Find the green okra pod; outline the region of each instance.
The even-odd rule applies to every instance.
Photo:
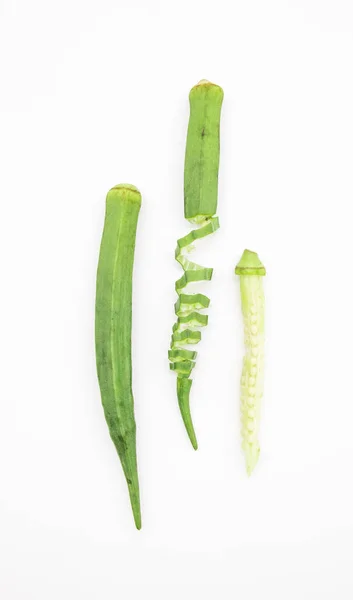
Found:
[[[244,340],[246,352],[243,361],[241,380],[241,398],[242,446],[245,454],[247,474],[251,474],[257,463],[260,452],[259,440],[258,439],[260,414],[260,406],[263,393],[264,338],[264,296],[262,278],[266,273],[265,269],[258,256],[255,252],[245,250],[234,271],[240,278],[241,301],[244,327]]]
[[[141,196],[137,188],[128,184],[121,184],[111,189],[107,195],[105,221],[101,244],[97,275],[95,329],[97,370],[103,407],[111,438],[118,452],[127,483],[135,522],[137,529],[141,528],[140,500],[136,452],[136,431],[132,385],[131,344],[132,304],[132,280],[136,231],[141,202]]]
[[[186,219],[200,227],[178,240],[175,257],[184,270],[184,274],[176,283],[177,301],[175,305],[177,320],[174,326],[169,354],[170,368],[177,373],[177,393],[180,410],[186,429],[193,447],[197,450],[197,442],[190,412],[190,403],[189,398],[192,382],[190,378],[191,372],[195,365],[196,352],[181,348],[185,344],[194,344],[200,342],[201,334],[198,328],[207,325],[208,316],[198,312],[209,306],[209,298],[202,294],[186,294],[184,290],[188,283],[211,280],[213,269],[203,267],[189,260],[185,254],[192,248],[193,242],[215,232],[219,227],[218,217],[214,216],[217,210],[219,157],[220,151],[220,119],[223,96],[222,88],[203,79],[190,91],[190,115],[187,136],[184,173],[184,214]]]

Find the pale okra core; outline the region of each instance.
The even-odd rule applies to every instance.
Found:
[[[244,337],[245,351],[241,379],[241,422],[242,446],[245,454],[247,474],[251,474],[257,464],[260,452],[259,439],[259,428],[261,401],[263,393],[264,343],[264,296],[262,278],[266,273],[265,269],[258,256],[255,252],[245,250],[241,259],[235,269],[235,273],[240,276],[240,284],[241,300],[244,328]]]

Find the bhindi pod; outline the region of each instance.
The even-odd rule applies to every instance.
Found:
[[[200,342],[201,334],[198,328],[207,325],[208,316],[199,312],[209,306],[210,301],[208,297],[202,294],[185,294],[185,288],[189,283],[212,280],[213,268],[205,268],[189,260],[186,255],[194,242],[216,231],[219,227],[218,217],[214,216],[217,210],[219,157],[220,151],[220,119],[223,96],[222,88],[206,80],[202,80],[190,91],[190,113],[186,146],[184,174],[184,216],[190,223],[198,225],[198,229],[192,231],[178,241],[175,256],[185,272],[175,285],[178,298],[174,308],[178,319],[174,325],[169,353],[170,367],[177,375],[177,394],[180,411],[191,443],[195,450],[198,446],[190,411],[191,372],[195,365],[196,352],[182,348],[186,344],[194,344]]]
[[[195,220],[199,223],[212,216],[217,212],[218,190],[218,178],[220,147],[220,123],[221,109],[224,95],[221,87],[206,80],[202,80],[192,88],[189,95],[190,107],[190,113],[187,136],[184,171],[184,214],[186,219]]]
[[[244,327],[244,340],[246,352],[243,361],[241,380],[241,399],[242,445],[245,455],[247,472],[249,476],[257,464],[260,452],[260,448],[258,439],[261,401],[263,394],[264,335],[264,296],[262,278],[266,273],[265,269],[258,256],[255,252],[245,250],[234,271],[240,278],[241,301]]]
[[[111,438],[118,453],[127,482],[136,529],[141,529],[141,514],[136,452],[136,431],[132,385],[131,342],[132,308],[132,279],[137,222],[141,204],[141,194],[133,185],[121,184],[111,189],[107,195],[105,221],[101,243],[97,275],[95,325],[96,355],[97,371],[103,407]]]

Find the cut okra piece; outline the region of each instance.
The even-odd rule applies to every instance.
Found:
[[[206,80],[202,80],[190,91],[190,115],[187,136],[184,175],[184,215],[187,220],[198,227],[177,241],[175,257],[185,272],[175,284],[176,291],[179,297],[175,305],[175,312],[178,318],[173,328],[169,358],[172,362],[171,367],[177,374],[177,393],[180,410],[187,432],[194,449],[197,449],[197,442],[190,411],[190,402],[189,398],[192,382],[189,378],[191,371],[188,358],[179,356],[177,364],[172,353],[176,348],[179,352],[180,344],[195,344],[201,339],[201,334],[196,328],[207,325],[208,317],[198,311],[208,308],[210,301],[208,297],[202,294],[187,294],[183,292],[188,284],[200,281],[211,281],[213,268],[207,268],[190,261],[186,255],[196,241],[216,231],[219,227],[218,217],[214,216],[217,210],[218,188],[218,175],[220,144],[220,119],[223,96],[222,88]]]

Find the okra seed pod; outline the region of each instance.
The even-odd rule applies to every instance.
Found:
[[[105,221],[101,244],[97,274],[95,331],[97,371],[103,407],[111,438],[118,452],[127,483],[136,527],[141,528],[140,500],[136,452],[136,431],[132,385],[131,344],[132,302],[132,279],[137,222],[141,204],[141,196],[136,187],[128,184],[121,184],[111,189],[107,195]]]

